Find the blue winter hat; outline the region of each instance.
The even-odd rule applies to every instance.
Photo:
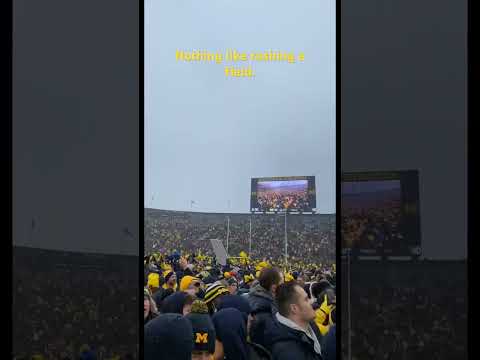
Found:
[[[162,314],[147,323],[144,328],[144,360],[191,360],[193,348],[192,326],[189,320],[178,314]]]

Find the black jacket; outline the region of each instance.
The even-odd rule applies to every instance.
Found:
[[[251,289],[247,297],[251,308],[251,313],[253,317],[250,330],[250,338],[252,342],[260,345],[270,350],[268,338],[265,337],[266,330],[275,321],[274,316],[278,310],[274,300],[272,294],[259,285],[258,285]]]
[[[272,360],[271,355],[265,348],[260,345],[249,342],[247,342],[249,360]]]
[[[274,325],[268,328],[266,335],[271,339],[272,359],[277,360],[325,360],[322,356],[314,351],[314,342],[302,332],[291,328],[277,322]],[[319,342],[321,341],[321,335],[314,323],[312,323],[311,326]]]
[[[324,339],[323,340],[323,344],[324,352],[322,349],[322,353],[326,356],[324,356],[326,360],[335,360],[336,358],[336,325],[332,325],[329,330]]]

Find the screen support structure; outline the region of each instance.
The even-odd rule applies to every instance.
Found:
[[[251,256],[252,237],[252,220],[250,215],[249,228],[249,256]]]
[[[226,251],[228,255],[229,247],[229,241],[230,225],[230,218],[228,215],[227,220],[227,226],[226,243]]]
[[[352,356],[351,351],[351,302],[351,269],[350,267],[351,263],[350,252],[347,252],[347,275],[348,279],[347,284],[347,301],[348,307],[347,305],[348,311],[348,359],[351,360]]]
[[[288,244],[287,227],[287,211],[285,211],[285,226],[284,230],[285,238],[285,266],[289,265],[288,264]]]

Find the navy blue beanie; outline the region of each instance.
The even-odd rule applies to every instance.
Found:
[[[184,315],[183,314],[183,309],[187,295],[187,293],[183,292],[176,292],[168,296],[162,301],[161,312],[164,313],[175,313]]]
[[[146,324],[144,328],[144,360],[191,360],[193,348],[192,326],[189,320],[178,314],[161,314]]]
[[[218,312],[223,309],[232,308],[239,310],[242,314],[246,322],[248,317],[252,310],[250,305],[248,301],[244,296],[238,295],[230,295],[228,296],[224,296],[220,299],[220,303],[217,307]]]

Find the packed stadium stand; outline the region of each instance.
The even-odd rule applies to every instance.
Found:
[[[341,282],[342,312],[342,359],[361,359],[430,359],[434,360],[465,359],[467,348],[467,266],[465,261],[365,261],[351,263],[349,272],[347,263],[342,263]],[[350,282],[350,297],[348,290]],[[347,348],[351,345],[351,351]]]
[[[78,359],[90,349],[96,353],[98,359],[137,359],[139,322],[138,312],[133,310],[139,308],[138,295],[138,257],[65,252],[22,247],[13,247],[13,324],[13,354],[15,359]]]
[[[220,239],[226,242],[227,234],[227,222],[229,217],[229,254],[236,256],[242,251],[249,251],[250,219],[252,228],[252,247],[250,255],[254,258],[263,258],[267,253],[270,260],[277,260],[284,257],[285,231],[285,215],[273,214],[232,214],[181,212],[150,209],[145,209],[145,255],[154,251],[168,253],[175,249],[179,251],[186,251],[199,250],[213,256],[209,239]],[[293,261],[302,260],[309,262],[334,263],[335,259],[336,242],[335,237],[335,214],[295,214],[287,216],[288,257]]]

